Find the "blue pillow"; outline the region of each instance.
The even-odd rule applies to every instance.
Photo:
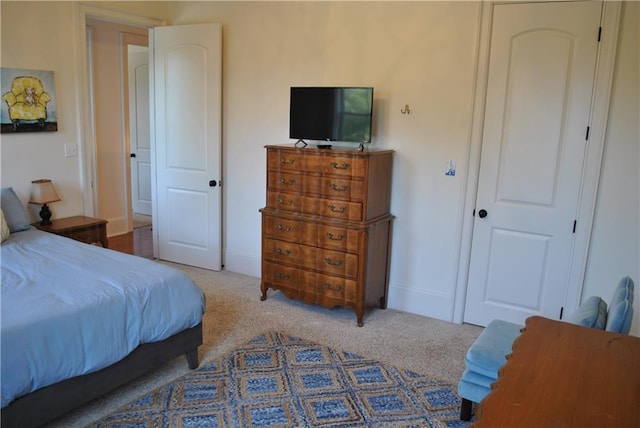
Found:
[[[607,303],[599,297],[593,296],[584,301],[580,306],[567,320],[568,322],[586,327],[600,329],[604,329],[607,321]]]
[[[0,205],[5,217],[5,219],[11,233],[18,232],[30,228],[30,220],[22,203],[15,193],[12,187],[3,187],[1,190],[1,196]]]
[[[625,300],[620,302],[615,306],[610,309],[607,320],[606,327],[606,331],[618,333],[627,335],[629,333],[633,316],[633,308],[629,301]]]

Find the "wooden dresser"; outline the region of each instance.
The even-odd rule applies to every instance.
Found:
[[[262,262],[261,299],[266,300],[268,288],[282,291],[287,297],[326,307],[347,306],[355,309],[358,326],[362,326],[365,307],[377,305],[385,309],[387,300],[390,239],[392,216],[389,212],[390,203],[393,151],[362,151],[334,149],[300,148],[289,146],[267,146],[267,205],[262,211]]]

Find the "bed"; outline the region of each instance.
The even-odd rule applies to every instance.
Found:
[[[2,188],[2,210],[3,240],[0,253],[2,269],[1,320],[1,356],[2,426],[39,426],[184,354],[191,369],[198,366],[197,348],[202,342],[202,318],[205,308],[204,294],[191,279],[178,270],[153,261],[87,244],[38,230],[29,225],[24,209],[12,189]],[[18,209],[8,200],[18,200]]]

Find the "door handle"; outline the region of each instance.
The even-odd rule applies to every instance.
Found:
[[[484,218],[487,217],[488,213],[485,209],[482,209],[478,211],[478,215],[480,218]]]
[[[217,181],[215,180],[210,180],[209,182],[209,186],[212,187],[216,187],[217,185]]]
[[[136,156],[136,154],[134,153],[130,153],[130,157],[133,158],[137,157]]]

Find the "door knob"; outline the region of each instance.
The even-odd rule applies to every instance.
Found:
[[[478,216],[481,218],[485,218],[488,214],[488,212],[484,209],[482,209],[478,211]]]
[[[209,182],[209,186],[211,187],[215,187],[217,185],[217,181],[215,180],[210,180]]]

